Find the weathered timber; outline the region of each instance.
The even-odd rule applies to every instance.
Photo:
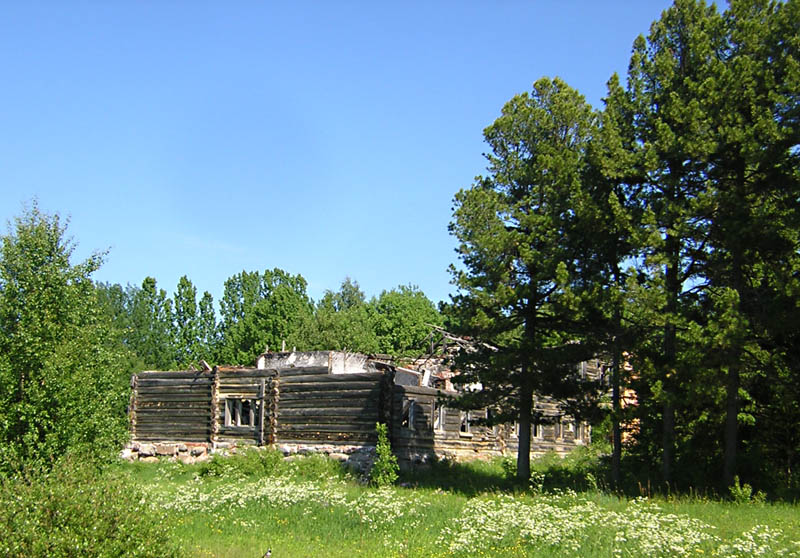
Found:
[[[344,426],[324,424],[297,424],[287,425],[283,424],[279,425],[279,433],[298,432],[371,432],[375,430],[375,423],[367,423],[365,424],[350,424],[345,427]]]
[[[376,398],[380,397],[381,389],[371,389],[349,390],[341,390],[334,394],[324,391],[318,391],[286,393],[281,388],[281,401],[288,399],[320,399],[343,398]]]
[[[244,368],[235,370],[234,371],[221,369],[219,371],[220,378],[224,380],[233,378],[246,377],[270,377],[275,376],[278,372],[277,370],[271,369]]]
[[[457,392],[450,392],[434,388],[417,386],[399,385],[393,385],[393,392],[396,394],[423,395],[436,397],[445,396],[456,396]]]
[[[365,409],[370,408],[375,408],[373,402],[377,403],[377,397],[372,396],[365,398],[345,398],[333,397],[325,399],[317,397],[312,398],[304,397],[299,397],[292,399],[287,399],[280,402],[280,410],[304,408],[312,407],[317,408],[336,407]]]
[[[233,386],[222,384],[219,389],[219,395],[240,395],[247,396],[253,398],[258,396],[258,385],[250,386]]]
[[[323,391],[327,393],[346,390],[369,389],[376,390],[380,390],[380,385],[376,382],[350,381],[351,382],[332,383],[304,383],[300,384],[288,383],[282,383],[281,388],[281,393],[290,393],[314,391]]]
[[[139,379],[180,379],[209,378],[210,374],[204,371],[178,371],[170,372],[148,371],[138,373]]]
[[[278,414],[280,418],[295,416],[317,417],[340,416],[371,416],[378,417],[378,411],[373,407],[365,408],[351,407],[353,408],[344,407],[328,407],[320,408],[316,406],[312,408],[281,408]]]
[[[226,377],[220,377],[220,384],[224,386],[257,386],[260,380],[266,380],[269,376],[262,375],[258,376],[251,376]]]
[[[155,387],[148,387],[138,386],[138,393],[143,396],[152,395],[162,395],[166,396],[181,395],[200,395],[208,397],[210,394],[210,386],[200,386],[196,387],[182,386],[172,386],[167,389]]]
[[[184,434],[176,433],[176,435],[171,434],[166,436],[159,434],[152,435],[148,434],[142,434],[141,436],[137,436],[136,441],[151,443],[165,442],[180,443],[178,442],[201,443],[208,442],[208,438],[207,435]]]
[[[270,377],[269,384],[269,436],[268,440],[269,444],[273,444],[277,441],[278,423],[278,414],[280,399],[280,374]]]
[[[133,375],[131,379],[131,394],[129,406],[129,418],[132,438],[136,437],[137,410],[138,400],[138,392],[137,388],[138,382],[138,375]]]
[[[377,382],[381,381],[384,375],[383,373],[356,373],[352,374],[325,374],[299,375],[287,377],[282,374],[283,385],[291,385],[309,382],[320,383],[332,383],[356,381],[366,381]]]
[[[137,405],[140,405],[154,403],[168,403],[178,405],[182,403],[195,403],[202,402],[208,405],[209,399],[209,395],[195,394],[138,394],[137,399],[138,400]]]
[[[312,426],[316,425],[325,426],[346,430],[352,427],[359,429],[363,426],[374,428],[377,418],[375,417],[353,417],[344,416],[340,417],[325,417],[323,421],[318,417],[279,417],[280,427],[294,428],[297,426]]]
[[[303,367],[291,369],[293,368],[284,369],[280,370],[280,378],[285,379],[297,376],[310,375],[314,374],[327,375],[329,371],[327,367]]]
[[[139,383],[140,387],[160,387],[169,388],[173,386],[178,387],[189,386],[187,387],[204,386],[208,386],[214,381],[210,378],[203,378],[187,380],[188,379],[158,379],[140,378]]]
[[[161,412],[150,410],[140,410],[138,414],[137,421],[139,423],[158,421],[176,420],[185,421],[190,420],[200,422],[202,421],[211,423],[211,416],[207,411],[203,412],[189,411],[182,410],[182,411]]]
[[[257,425],[258,429],[258,445],[263,446],[265,442],[265,426],[264,421],[265,417],[266,395],[266,383],[264,378],[262,378],[259,383],[258,396],[259,399]]]
[[[146,401],[140,401],[136,402],[136,407],[138,410],[151,409],[201,409],[208,410],[209,407],[207,398],[202,400],[192,401],[164,401],[160,400]]]
[[[137,409],[137,414],[139,417],[148,416],[169,416],[182,415],[211,417],[207,404],[205,408],[201,407],[146,407]]]

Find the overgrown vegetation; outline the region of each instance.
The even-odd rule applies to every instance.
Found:
[[[531,424],[545,420],[533,407],[533,393],[557,399],[564,415],[598,421],[608,410],[612,421],[612,480],[618,487],[623,481],[622,425],[636,430],[626,449],[638,462],[639,480],[668,491],[702,485],[726,491],[737,474],[759,489],[797,497],[800,436],[793,426],[800,422],[798,327],[800,320],[800,126],[797,91],[800,87],[800,2],[733,0],[724,11],[698,0],[676,0],[633,45],[627,79],[611,76],[602,110],[594,110],[580,93],[558,78],[539,78],[530,91],[513,96],[483,134],[488,146],[486,174],[456,194],[450,229],[459,242],[460,265],[451,267],[458,291],[451,307],[458,332],[482,342],[458,355],[460,374],[453,381],[481,387],[462,398],[464,407],[492,407],[497,421],[519,421],[518,476],[528,479]],[[587,382],[576,370],[581,362],[598,355],[606,361],[606,382]],[[626,388],[638,396],[637,405],[621,405]]]
[[[257,451],[225,458],[225,476],[210,475],[208,464],[186,465],[175,462],[118,465],[118,474],[128,476],[146,492],[149,505],[168,514],[175,526],[175,536],[192,555],[212,557],[257,556],[271,548],[274,556],[410,556],[462,557],[471,556],[528,557],[587,556],[716,556],[728,558],[750,556],[785,556],[800,552],[800,526],[796,521],[797,506],[760,503],[739,504],[703,498],[619,498],[591,487],[590,462],[600,468],[600,462],[587,454],[566,461],[551,455],[531,462],[540,485],[520,486],[506,476],[502,460],[436,464],[433,469],[403,473],[402,480],[413,488],[374,487],[344,473],[339,463],[313,455],[277,464],[273,451],[262,452],[272,474],[255,474],[261,461]]]
[[[76,458],[59,460],[55,468],[45,471],[26,468],[0,479],[0,555],[10,558],[26,558],[35,557],[64,558],[76,556],[98,558],[117,558],[121,556],[140,558],[166,558],[184,556],[171,534],[170,521],[165,512],[150,507],[143,501],[143,493],[123,477],[112,475],[89,462]]]
[[[369,474],[370,481],[374,486],[381,487],[391,486],[397,481],[399,468],[397,458],[392,451],[388,436],[388,428],[386,424],[377,422],[376,427],[377,436],[376,453],[376,457]]]

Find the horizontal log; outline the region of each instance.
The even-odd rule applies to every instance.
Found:
[[[145,400],[136,402],[136,406],[137,410],[146,409],[208,409],[210,405],[210,398],[196,401],[163,401],[159,400],[151,401]]]
[[[420,429],[414,430],[402,427],[397,427],[393,429],[393,440],[409,440],[413,439],[418,440],[434,440],[434,432],[431,430],[422,430]]]
[[[379,417],[374,417],[361,418],[351,417],[279,417],[278,428],[295,428],[301,426],[332,428],[344,430],[348,430],[353,429],[360,430],[364,428],[370,429],[374,429]]]
[[[377,416],[378,413],[376,408],[340,407],[313,407],[309,408],[279,408],[278,413],[278,417],[291,417],[295,416],[314,417],[332,417],[341,416],[341,417]]]
[[[269,383],[270,378],[266,377],[248,376],[241,377],[237,376],[237,377],[220,378],[220,387],[225,386],[240,386],[244,385],[251,386],[258,386],[262,380],[266,383]]]
[[[279,410],[290,409],[299,409],[326,408],[330,407],[359,409],[364,410],[377,408],[377,397],[361,398],[352,398],[332,397],[323,399],[317,397],[313,398],[303,397],[294,397],[286,399],[280,398],[278,406]]]
[[[321,382],[294,384],[280,384],[280,394],[311,391],[324,391],[328,392],[358,389],[370,389],[380,391],[380,386],[377,382],[363,381],[351,381],[347,382]]]
[[[351,425],[341,425],[343,426],[321,424],[317,425],[298,424],[296,425],[283,425],[279,423],[278,428],[279,432],[359,432],[375,432],[375,424]]]
[[[133,436],[132,439],[134,441],[152,443],[156,443],[160,442],[167,443],[196,442],[209,442],[209,436],[195,435],[185,435],[180,438],[176,438],[172,436],[164,436],[156,434],[155,435],[145,434]]]
[[[137,394],[135,401],[137,405],[140,403],[168,403],[172,404],[189,403],[203,403],[209,406],[211,399],[210,394],[206,395],[200,394]]]
[[[254,428],[236,427],[220,427],[218,433],[227,437],[234,437],[250,439],[255,439],[257,436],[257,432]]]
[[[166,401],[170,400],[175,401],[185,400],[210,401],[211,397],[211,392],[206,393],[193,391],[188,391],[186,392],[154,392],[136,393],[135,397],[142,400],[155,401],[162,400]]]
[[[160,417],[171,416],[194,417],[200,418],[205,417],[210,418],[210,409],[206,408],[206,409],[165,408],[144,408],[135,410],[137,417]]]
[[[327,442],[346,442],[370,444],[374,445],[377,440],[377,435],[364,433],[336,433],[314,432],[299,432],[283,434],[279,432],[275,442],[279,444],[288,443]]]
[[[395,452],[402,449],[433,449],[436,445],[432,439],[424,439],[418,438],[413,440],[409,439],[393,439],[392,443],[392,447]]]
[[[293,376],[302,376],[306,374],[328,374],[328,366],[303,366],[299,368],[282,368],[278,369],[278,375],[283,378],[289,378]]]
[[[189,429],[195,428],[200,429],[211,428],[211,419],[176,417],[151,417],[137,416],[135,424],[137,428],[181,428],[185,427]]]
[[[210,396],[211,390],[209,385],[200,385],[196,386],[169,386],[151,387],[149,386],[137,388],[137,394],[144,395],[172,394],[177,395],[182,395],[201,394]]]
[[[307,400],[339,398],[340,399],[348,398],[377,399],[380,394],[380,390],[372,389],[354,389],[352,390],[341,390],[334,393],[326,391],[316,391],[280,393],[280,401],[295,399],[307,399]]]
[[[281,380],[281,385],[291,385],[311,382],[330,383],[335,383],[355,381],[370,381],[379,382],[385,376],[381,373],[359,373],[357,374],[322,374],[304,375],[290,376]]]
[[[154,438],[160,438],[163,440],[185,440],[189,438],[202,438],[206,439],[211,437],[211,430],[195,430],[177,429],[169,430],[139,429],[138,427],[134,433],[134,438],[141,438],[145,437]]]
[[[213,380],[209,378],[199,378],[195,379],[139,379],[137,383],[137,389],[141,389],[145,387],[167,387],[176,386],[174,387],[188,386],[192,387],[197,386],[210,386],[213,382]]]
[[[218,392],[220,395],[227,394],[239,394],[256,397],[259,393],[259,386],[221,386]]]
[[[212,378],[213,376],[212,372],[202,371],[177,371],[173,372],[155,371],[144,371],[136,375],[139,380],[150,379],[171,379],[182,378],[186,379],[199,378]]]
[[[228,381],[238,379],[256,378],[259,379],[272,377],[277,375],[277,371],[272,369],[243,369],[240,371],[220,371],[219,374],[220,381]]]
[[[423,395],[435,397],[446,396],[458,396],[457,392],[450,392],[434,388],[417,386],[394,385],[393,390],[395,393],[417,395]]]

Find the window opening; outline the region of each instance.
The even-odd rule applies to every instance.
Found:
[[[226,399],[224,422],[225,426],[255,426],[255,414],[256,402],[253,400],[239,399]]]
[[[401,427],[413,429],[415,424],[416,412],[416,400],[410,400],[404,403],[403,411],[403,415],[401,421]]]
[[[471,433],[471,428],[470,422],[471,418],[470,415],[470,411],[465,411],[467,412],[461,411],[461,416],[460,433]]]
[[[434,422],[433,423],[433,429],[436,431],[441,431],[445,430],[445,425],[446,415],[445,406],[438,401],[434,400],[433,405],[433,410],[432,414]]]

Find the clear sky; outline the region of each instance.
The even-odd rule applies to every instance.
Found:
[[[96,2],[4,2],[0,8],[0,221],[5,224],[35,197],[43,210],[71,217],[70,232],[78,243],[77,257],[108,248],[107,262],[95,277],[103,282],[140,284],[150,274],[171,294],[183,274],[219,300],[225,279],[236,273],[278,267],[304,276],[315,299],[350,275],[370,297],[400,284],[417,284],[433,301],[447,299],[452,289],[446,267],[457,259],[448,229],[453,195],[485,170],[482,130],[498,116],[505,102],[543,76],[560,76],[599,108],[611,73],[625,74],[633,41],[670,3],[666,1],[586,1],[222,2],[172,1]]]

